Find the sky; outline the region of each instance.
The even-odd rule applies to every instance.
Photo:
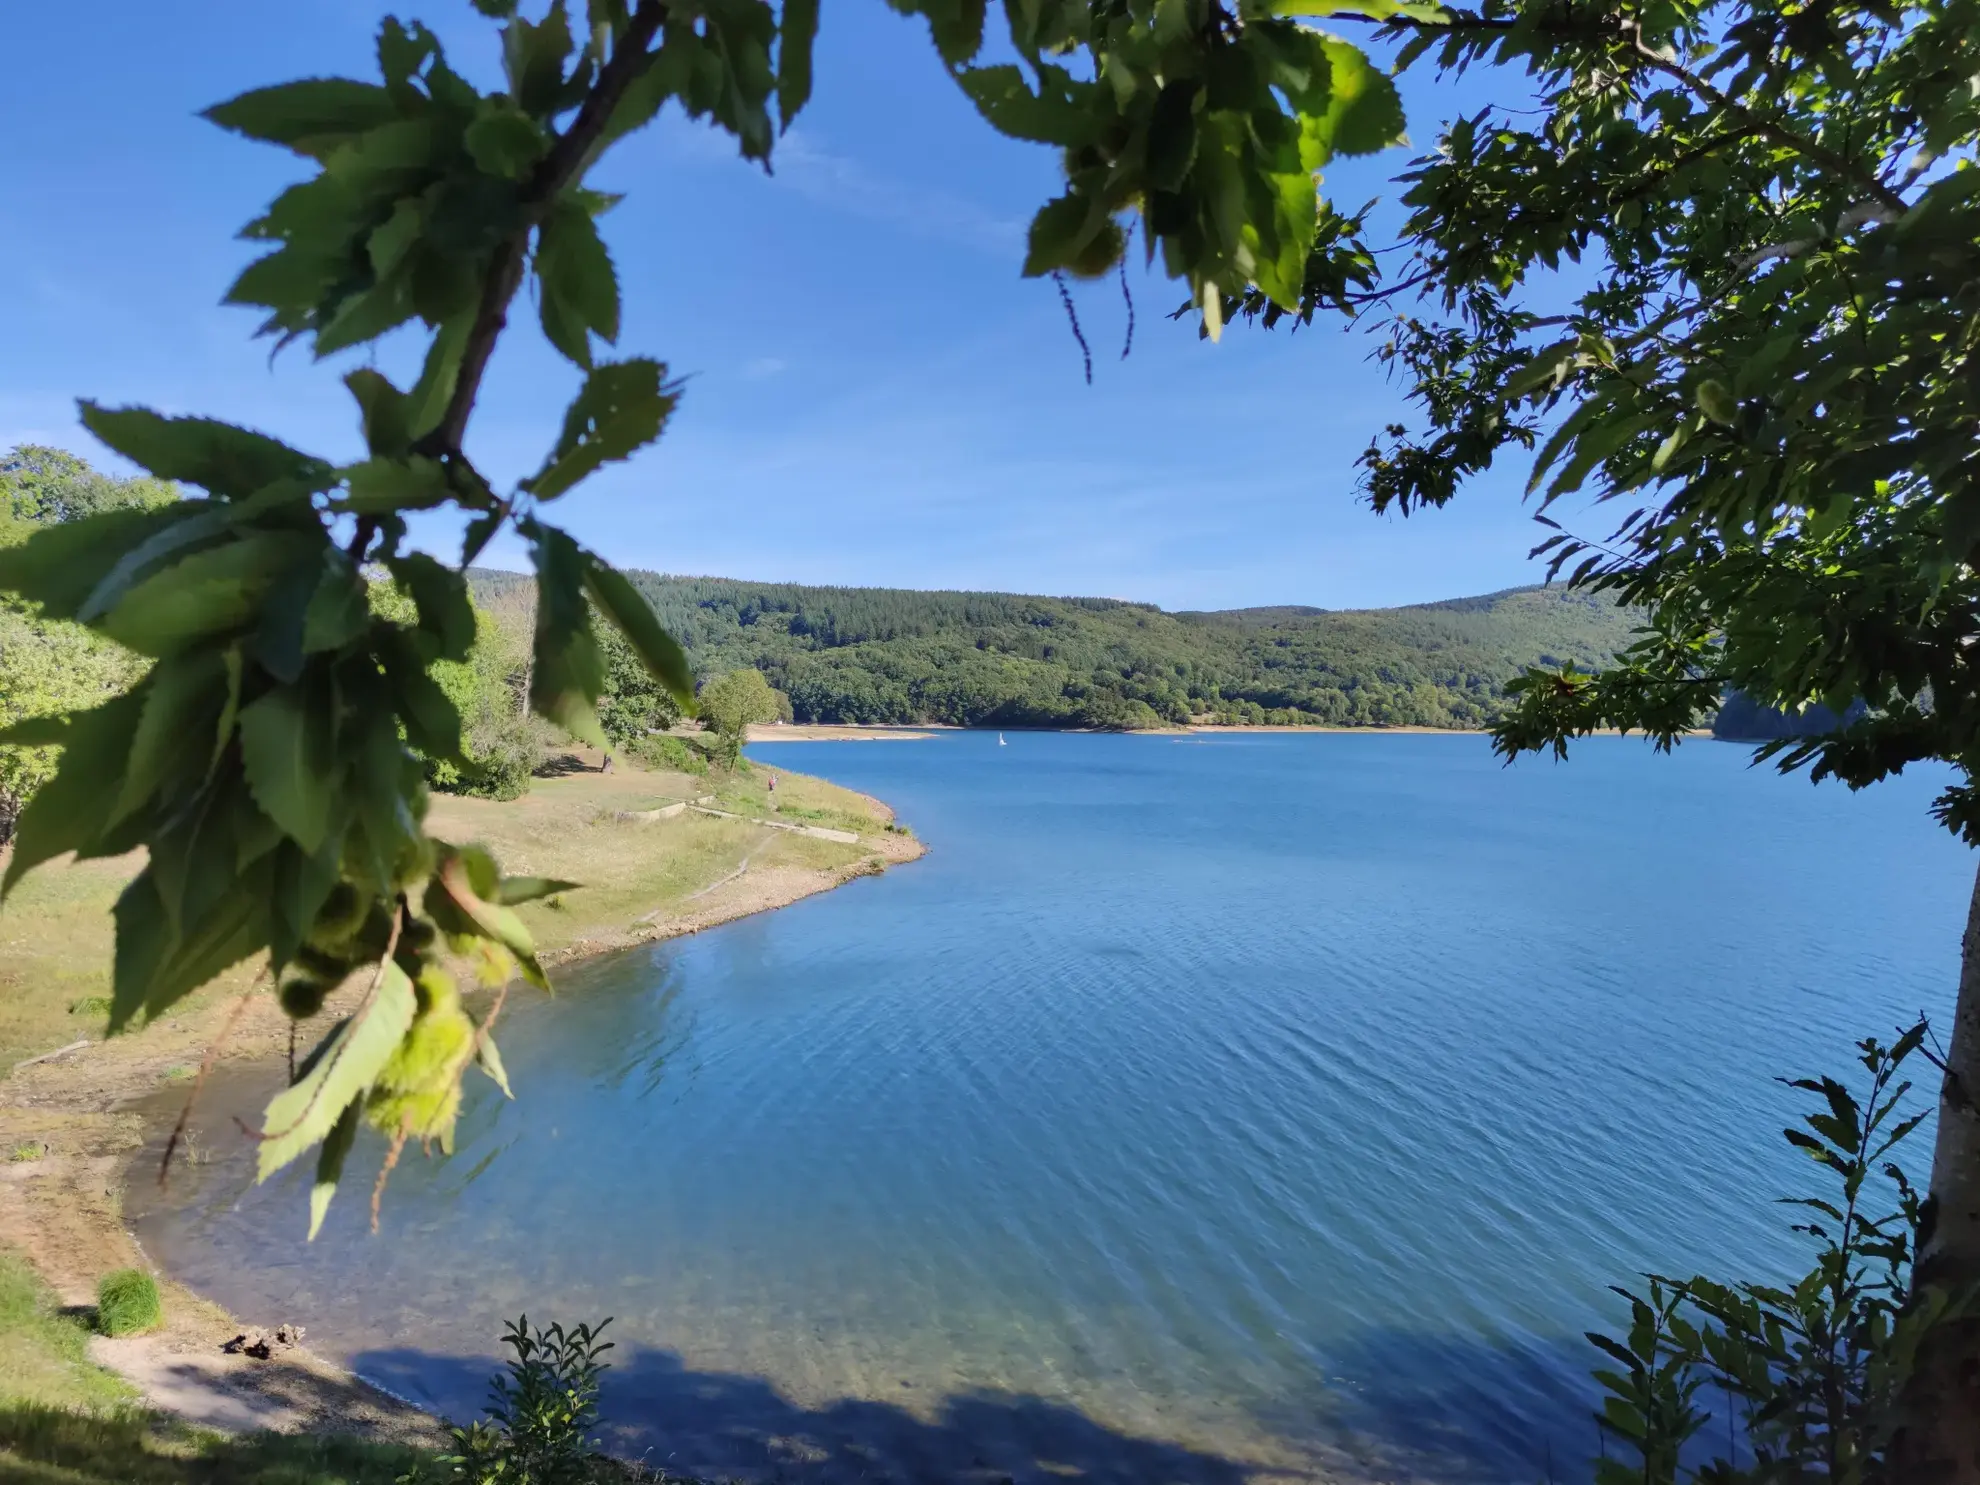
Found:
[[[1403,410],[1360,329],[1232,330],[1215,346],[1167,315],[1187,294],[1157,269],[1128,276],[1137,318],[1130,356],[1119,281],[1074,286],[1095,364],[1090,388],[1052,283],[1019,276],[1025,223],[1059,187],[1053,151],[995,136],[942,73],[923,29],[875,0],[831,0],[823,9],[813,102],[778,147],[773,175],[740,160],[729,140],[670,112],[613,153],[594,180],[627,196],[600,225],[620,270],[625,310],[619,353],[656,355],[687,380],[686,398],[659,444],[597,476],[556,508],[578,537],[623,566],[747,579],[1119,596],[1179,609],[1260,605],[1379,606],[1474,594],[1541,579],[1520,465],[1493,472],[1444,512],[1376,518],[1355,493],[1355,458]],[[368,351],[322,361],[252,338],[256,312],[219,303],[253,249],[234,234],[302,171],[303,161],[214,129],[196,111],[248,88],[309,75],[374,76],[372,37],[388,6],[369,0],[24,0],[0,8],[0,44],[15,62],[0,101],[0,182],[11,227],[0,239],[0,444],[50,442],[119,468],[75,421],[77,396],[239,421],[336,460],[363,452],[342,375]],[[552,441],[578,374],[547,349],[527,313],[514,316],[478,408],[468,451],[498,481],[529,473]],[[399,0],[443,36],[453,64],[487,86],[499,73],[492,29],[462,0]],[[1324,186],[1346,205],[1390,197],[1405,150],[1332,168]],[[1480,98],[1405,86],[1413,139],[1427,141],[1447,114]],[[498,544],[490,561],[522,568],[520,547]]]

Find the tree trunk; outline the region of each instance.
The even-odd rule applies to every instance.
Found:
[[[1931,1216],[1923,1232],[1914,1275],[1914,1288],[1938,1287],[1954,1294],[1980,1284],[1980,962],[1980,877],[1978,873],[1963,942],[1959,992],[1948,1043],[1946,1073],[1942,1084],[1930,1195]],[[1901,1400],[1899,1431],[1893,1441],[1890,1478],[1894,1485],[1980,1485],[1980,1314],[1935,1328],[1919,1350],[1916,1368]]]

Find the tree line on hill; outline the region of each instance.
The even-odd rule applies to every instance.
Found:
[[[752,720],[1135,729],[1205,719],[1236,724],[1482,727],[1504,714],[1504,683],[1533,663],[1599,671],[1632,635],[1630,615],[1602,598],[1538,587],[1389,610],[1331,611],[1295,606],[1178,614],[1123,600],[757,583],[636,573],[633,578],[704,677],[736,676],[747,703],[716,707]],[[469,770],[429,759],[428,782],[438,789],[509,799],[522,793],[546,752],[564,739],[528,706],[536,586],[519,574],[480,568],[471,573],[477,636],[465,661],[435,661],[432,674],[461,713]],[[80,626],[46,618],[13,599],[0,605],[0,723],[89,704],[131,685],[143,671],[139,658]],[[24,446],[0,458],[0,546],[47,524],[180,498],[168,481],[108,477],[65,450]],[[599,718],[613,746],[674,768],[733,758],[743,729],[714,725],[703,750],[657,740],[682,714],[613,627],[598,626],[607,676]],[[57,749],[0,743],[0,842],[21,805],[55,768]],[[1818,730],[1826,711],[1789,719],[1733,694],[1717,732],[1726,737],[1787,736]],[[390,615],[412,603],[383,580],[372,585],[373,606]]]
[[[1570,664],[1597,671],[1629,640],[1634,626],[1627,613],[1603,599],[1537,587],[1397,609],[1332,612],[1301,607],[1172,614],[1148,604],[1106,599],[806,586],[632,573],[633,580],[702,672],[756,668],[787,696],[799,722],[1061,727],[1128,729],[1206,720],[1253,724],[1473,728],[1488,725],[1505,707],[1504,685],[1529,664]],[[478,569],[473,584],[484,602],[529,586],[527,578]]]

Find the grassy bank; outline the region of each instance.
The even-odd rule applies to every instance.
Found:
[[[442,1442],[432,1420],[379,1395],[300,1350],[261,1362],[221,1353],[243,1324],[168,1282],[163,1327],[117,1341],[89,1335],[89,1309],[103,1274],[146,1264],[122,1224],[122,1176],[144,1133],[126,1104],[166,1083],[187,1085],[230,1017],[225,1056],[279,1056],[290,1029],[269,995],[255,994],[257,966],[241,966],[150,1027],[105,1041],[113,901],[141,863],[136,859],[53,864],[30,876],[0,913],[0,1484],[111,1481],[369,1482],[395,1479],[412,1455]],[[597,755],[571,754],[517,802],[436,797],[429,822],[440,837],[487,844],[510,871],[580,881],[584,886],[520,909],[551,962],[689,932],[796,900],[921,853],[879,801],[778,767],[708,775],[640,770],[624,763],[599,773]],[[803,834],[806,826],[852,833],[853,841]],[[89,1045],[22,1066],[82,1040]],[[180,1416],[169,1423],[145,1399]]]
[[[503,803],[436,795],[429,822],[442,838],[486,843],[511,873],[552,876],[580,882],[584,889],[521,909],[547,959],[555,960],[694,929],[794,900],[842,881],[847,873],[909,859],[920,852],[907,836],[893,832],[891,811],[878,801],[817,779],[762,765],[737,775],[645,772],[620,761],[601,774],[596,753],[570,753],[522,799]],[[55,864],[28,876],[0,911],[0,1079],[20,1061],[82,1039],[100,1043],[108,1008],[112,904],[141,862],[134,856],[115,860]],[[254,979],[251,964],[228,973],[139,1037],[113,1046],[171,1047],[190,1058],[165,1069],[196,1065],[203,1032],[216,1012]],[[853,831],[861,840],[848,845],[688,811],[665,821],[627,818],[687,800],[705,801],[729,813]],[[744,878],[697,897],[747,860]],[[774,774],[778,811],[770,811],[767,783]],[[173,1041],[172,1028],[196,1033]]]
[[[388,1485],[430,1451],[350,1437],[257,1433],[235,1436],[193,1427],[143,1408],[137,1390],[119,1374],[89,1358],[90,1319],[83,1307],[65,1307],[24,1258],[0,1248],[0,1480],[10,1485],[172,1485],[224,1481],[239,1485]]]

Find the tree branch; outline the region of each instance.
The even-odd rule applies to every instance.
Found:
[[[1861,165],[1728,97],[1723,91],[1674,60],[1661,55],[1642,41],[1639,21],[1625,17],[1616,24],[1629,40],[1636,56],[1651,67],[1679,81],[1709,103],[1742,122],[1751,130],[1815,163],[1872,197],[1885,211],[1901,216],[1909,207],[1903,198]],[[1438,21],[1423,21],[1404,16],[1375,17],[1349,11],[1330,14],[1331,21],[1358,21],[1391,31],[1444,34],[1481,33],[1501,35],[1513,32],[1521,23],[1515,18],[1494,18],[1460,13]],[[1542,31],[1564,41],[1588,41],[1600,35],[1567,23],[1555,30],[1543,26]]]
[[[1662,56],[1643,42],[1638,21],[1624,20],[1621,28],[1630,36],[1635,54],[1652,68],[1680,81],[1705,100],[1773,142],[1794,151],[1865,192],[1892,215],[1901,215],[1909,208],[1904,199],[1854,161],[1745,107],[1703,78],[1673,60]]]
[[[564,189],[582,174],[627,90],[652,60],[648,49],[667,16],[666,0],[641,0],[626,29],[573,120],[531,174],[520,195],[521,225],[494,250],[452,396],[439,425],[421,443],[422,451],[441,458],[458,459],[469,418],[496,342],[506,325],[507,310],[522,282],[529,235]]]

